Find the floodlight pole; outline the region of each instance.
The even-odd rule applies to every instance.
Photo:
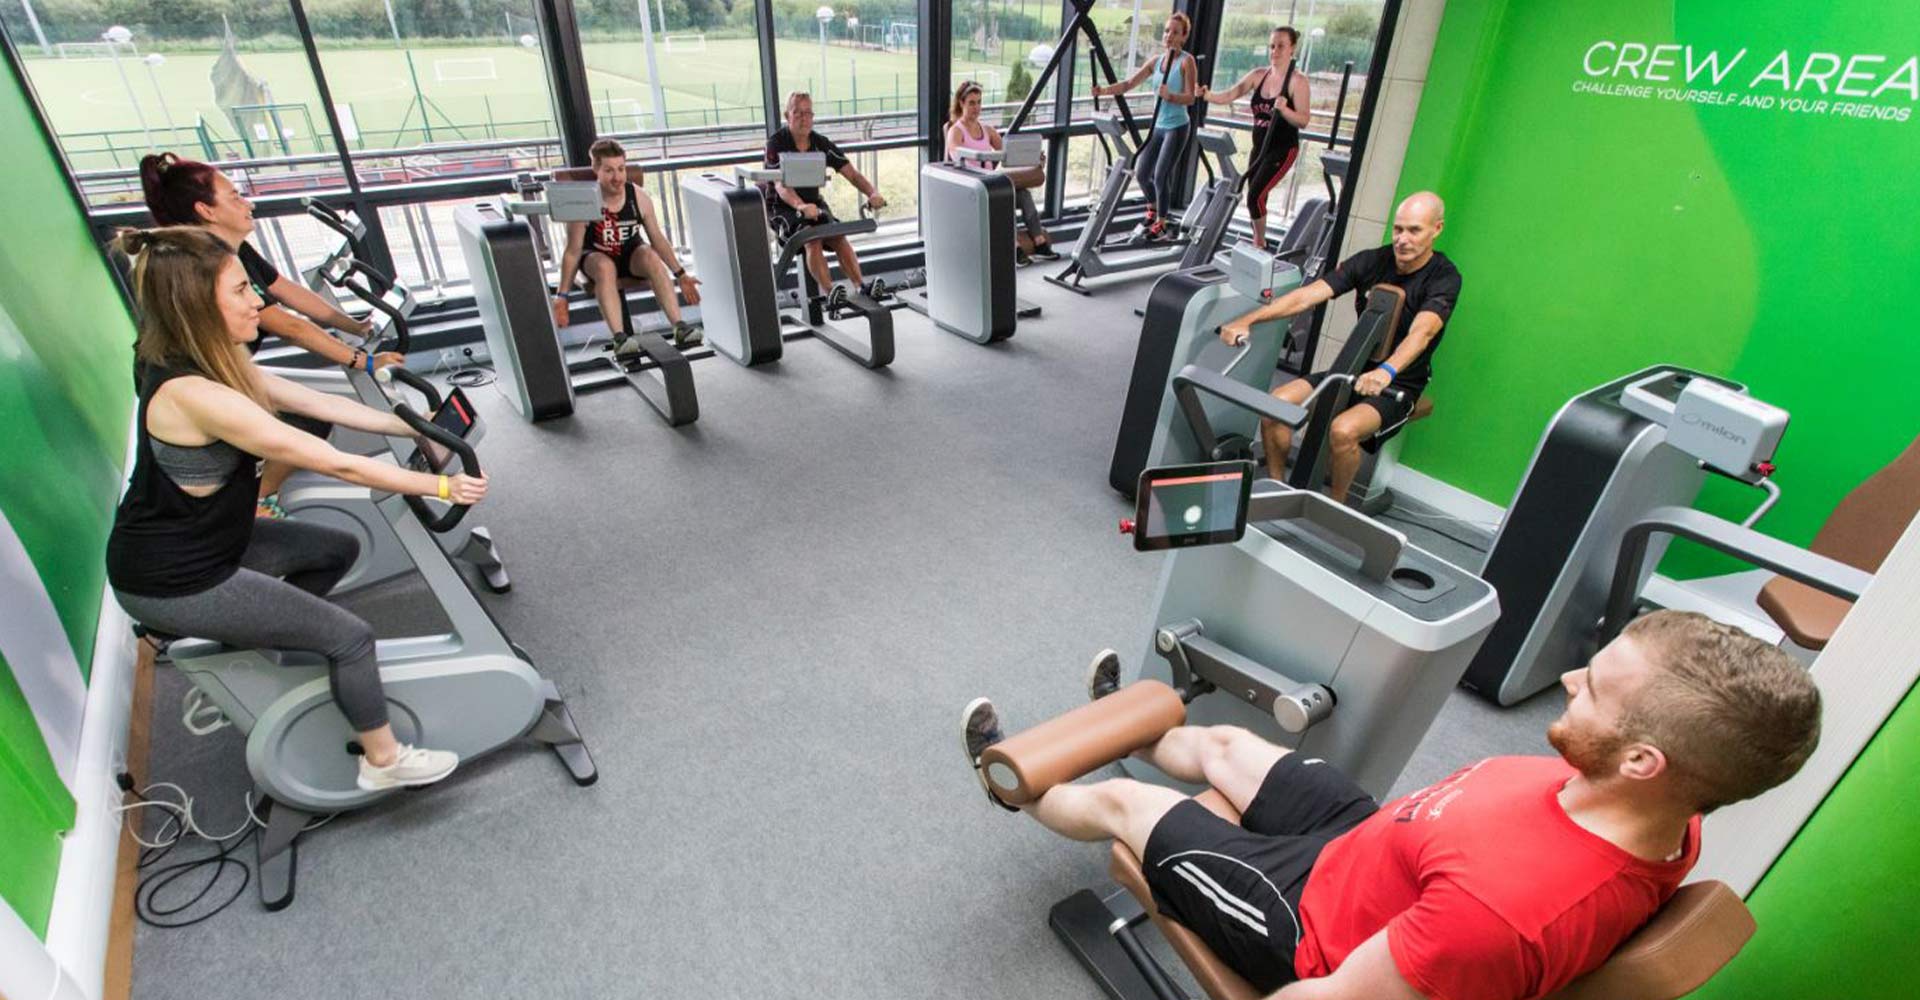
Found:
[[[657,129],[665,131],[667,125],[664,92],[657,61],[649,0],[638,0],[638,9],[643,31],[643,42],[653,101],[655,125]],[[660,27],[665,31],[664,16]]]
[[[43,56],[51,57],[54,53],[52,46],[48,43],[30,0],[21,0],[28,21],[34,34],[36,40],[43,52]]]
[[[109,52],[143,133],[146,148],[149,152],[155,149],[150,127],[139,104],[117,49],[118,45],[130,41],[132,35],[126,28],[117,25],[110,28],[101,36],[108,45]]]
[[[396,47],[403,52],[422,121],[423,133],[428,144],[434,141],[428,105],[422,90],[411,50],[404,45],[397,27],[397,21],[391,0],[382,0]],[[396,142],[401,137],[396,136]]]

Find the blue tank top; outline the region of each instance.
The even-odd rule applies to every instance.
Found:
[[[1184,87],[1184,51],[1176,55],[1163,55],[1152,77],[1158,90],[1160,73],[1166,72],[1165,85],[1169,91],[1177,93]],[[1162,100],[1153,125],[1156,130],[1184,127],[1189,121],[1188,106],[1168,100]],[[1173,59],[1170,70],[1165,66],[1169,58]]]

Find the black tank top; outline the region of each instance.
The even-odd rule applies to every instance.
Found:
[[[611,257],[619,257],[632,242],[639,240],[643,233],[643,223],[638,204],[639,200],[635,185],[628,183],[625,187],[625,202],[618,212],[607,211],[603,206],[602,218],[590,226],[589,249],[597,250]]]
[[[1276,104],[1284,98],[1288,110],[1296,110],[1290,87],[1293,68],[1290,63],[1279,98],[1265,96],[1262,91],[1272,69],[1268,67],[1253,91],[1250,101],[1250,109],[1258,129],[1279,130],[1276,134],[1265,136],[1262,143],[1256,145],[1256,152],[1264,151],[1269,155],[1281,154],[1299,144],[1300,133],[1297,127],[1276,112]]]
[[[184,492],[157,464],[147,426],[147,411],[154,394],[169,380],[195,373],[148,365],[141,385],[136,416],[136,454],[129,487],[116,511],[115,522],[107,544],[107,576],[114,589],[139,596],[172,597],[192,595],[222,583],[238,569],[251,537],[259,482],[258,461],[242,460],[226,483],[209,496],[197,497]]]

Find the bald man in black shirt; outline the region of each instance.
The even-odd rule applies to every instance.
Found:
[[[1402,201],[1395,212],[1392,244],[1358,252],[1320,278],[1222,326],[1219,335],[1230,346],[1245,344],[1253,325],[1302,313],[1350,291],[1356,292],[1356,311],[1363,310],[1368,291],[1377,284],[1393,284],[1407,293],[1397,329],[1396,348],[1387,360],[1356,378],[1352,388],[1356,403],[1334,419],[1329,431],[1331,479],[1329,497],[1344,504],[1361,461],[1362,442],[1383,443],[1405,423],[1431,377],[1431,361],[1463,285],[1460,273],[1446,256],[1432,248],[1444,225],[1444,202],[1433,192],[1418,192]],[[1293,432],[1283,424],[1262,420],[1262,439],[1270,477],[1283,481]],[[1299,405],[1327,373],[1321,371],[1274,389],[1273,395]]]

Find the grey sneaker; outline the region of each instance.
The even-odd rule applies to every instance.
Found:
[[[890,289],[886,282],[880,277],[874,277],[868,281],[863,290],[867,297],[876,302],[883,301],[890,293]]]
[[[683,348],[700,345],[703,341],[703,334],[699,328],[685,321],[681,321],[672,327],[672,343],[677,348]]]
[[[459,756],[453,752],[432,750],[401,744],[394,762],[384,767],[375,767],[365,755],[360,758],[356,785],[364,791],[378,791],[401,787],[417,787],[436,783],[451,774],[459,762]]]
[[[630,334],[624,333],[616,336],[613,342],[614,353],[616,358],[624,361],[638,358],[642,352],[637,336]]]
[[[1002,802],[994,793],[980,761],[982,755],[991,747],[1005,738],[996,710],[988,698],[980,697],[969,703],[963,713],[963,748],[981,786],[990,801],[1008,811],[1018,811],[1017,807]]]
[[[1096,701],[1115,692],[1120,685],[1120,675],[1121,663],[1117,651],[1110,649],[1102,649],[1089,664],[1086,674],[1086,688],[1090,701]]]

